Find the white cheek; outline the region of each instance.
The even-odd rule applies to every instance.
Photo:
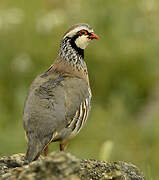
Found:
[[[75,44],[78,45],[76,46],[82,49],[85,49],[91,40],[86,37],[89,37],[84,35],[79,37],[75,40]]]

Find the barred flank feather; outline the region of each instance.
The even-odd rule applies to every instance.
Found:
[[[77,110],[75,115],[72,121],[70,122],[68,128],[69,126],[72,130],[71,136],[74,136],[78,134],[82,128],[85,123],[87,119],[90,108],[90,104],[91,96],[88,98],[83,102],[81,104],[78,110]]]

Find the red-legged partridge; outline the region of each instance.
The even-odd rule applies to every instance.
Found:
[[[31,162],[37,159],[43,151],[46,156],[47,154],[48,150],[48,146],[51,142],[60,141],[60,150],[64,150],[66,146],[70,139],[71,139],[79,133],[85,123],[87,119],[90,108],[91,92],[86,64],[84,60],[84,50],[92,39],[98,39],[98,36],[94,33],[92,28],[87,24],[78,24],[71,27],[64,35],[61,41],[59,52],[57,57],[54,62],[47,71],[40,75],[35,78],[31,85],[25,102],[23,120],[24,127],[28,143],[26,158],[29,162]]]

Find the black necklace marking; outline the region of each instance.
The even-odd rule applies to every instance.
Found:
[[[80,68],[84,69],[84,71],[87,75],[87,68],[86,64],[84,60],[84,50],[78,47],[77,46],[75,43],[76,38],[78,38],[78,36],[74,35],[76,36],[72,38],[68,37],[65,37],[65,39],[63,39],[60,45],[59,56],[60,56],[68,62],[73,66],[76,66]]]
[[[69,39],[71,39],[70,43],[71,43],[72,48],[74,48],[81,57],[84,58],[84,50],[78,47],[77,46],[75,42],[77,38],[81,36],[82,35],[77,34],[71,38]]]

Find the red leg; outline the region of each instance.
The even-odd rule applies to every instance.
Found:
[[[64,140],[66,141],[60,142],[60,151],[65,151],[66,148],[68,144],[69,140]]]
[[[63,143],[62,145],[60,142],[60,151],[64,151]]]

